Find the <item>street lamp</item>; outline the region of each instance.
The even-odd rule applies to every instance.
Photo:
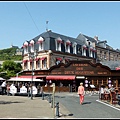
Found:
[[[31,101],[33,98],[33,87],[32,89],[33,85],[32,86],[33,82],[33,78],[34,74],[33,69],[34,65],[33,67],[34,63],[34,60],[37,55],[37,50],[36,48],[35,52],[30,53],[32,52],[28,53],[29,59],[32,59],[32,73],[31,86]]]
[[[17,73],[16,72],[16,76],[18,79],[18,74],[23,72],[23,70],[21,71]]]

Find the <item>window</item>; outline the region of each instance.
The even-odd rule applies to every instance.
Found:
[[[34,66],[34,60],[31,59],[29,60],[30,64],[30,70],[32,70],[32,61],[33,63],[33,69],[35,69]]]
[[[57,64],[61,63],[62,59],[63,58],[56,58],[56,64],[59,65]]]
[[[39,51],[45,50],[44,49],[44,39],[41,37],[39,38],[37,43],[39,44]]]
[[[71,43],[68,39],[66,42],[65,49],[66,47],[66,52],[70,53],[70,49]]]
[[[76,46],[77,48],[77,43],[75,41],[73,44],[73,54],[77,54],[76,48],[77,50]]]
[[[41,68],[40,63],[40,58],[37,58],[35,59],[36,63],[36,69],[40,69]]]
[[[32,52],[34,52],[34,40],[31,40],[29,46],[31,47],[30,50]]]
[[[23,60],[23,63],[24,69],[28,69],[28,60]]]
[[[90,47],[90,52],[89,50],[90,57],[93,57],[93,49],[94,48]]]
[[[24,50],[24,54],[27,54],[28,52],[28,42],[25,42],[23,45]]]
[[[86,52],[87,48],[85,45],[83,45],[82,50],[82,55],[85,56],[86,56]]]
[[[45,57],[43,57],[41,58],[42,62],[42,66],[43,70],[45,68],[47,68],[47,58]]]
[[[63,43],[61,38],[60,37],[56,39],[56,51],[61,51],[61,44]]]

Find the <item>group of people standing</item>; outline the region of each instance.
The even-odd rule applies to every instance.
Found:
[[[108,100],[110,96],[109,95],[110,93],[115,91],[115,86],[114,88],[112,84],[110,88],[109,89],[108,85],[104,86],[105,85],[101,85],[100,92],[100,99],[103,100],[105,99]]]
[[[20,93],[22,91],[20,91],[23,86],[26,88],[26,92],[29,93],[31,92],[31,85],[33,89],[34,86],[35,87],[37,92],[38,93],[42,92],[42,90],[40,84],[39,84],[35,86],[35,84],[30,85],[32,84],[29,82],[23,82],[25,83],[19,82],[14,82],[16,83],[12,82],[14,83],[7,82],[5,79],[1,84],[0,87],[1,85],[1,95],[10,95],[11,93],[10,92]],[[14,92],[13,90],[13,87],[16,88]]]

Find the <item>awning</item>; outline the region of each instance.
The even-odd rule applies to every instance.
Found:
[[[32,76],[19,76],[19,77],[13,77],[6,81],[23,81],[24,82],[24,81],[32,81]],[[38,81],[38,82],[42,82],[44,80],[40,79],[41,78],[46,76],[33,76],[33,81]],[[39,78],[39,79],[38,79]]]
[[[120,67],[116,67],[116,70],[120,70]]]
[[[62,61],[62,58],[56,58],[56,60],[61,61]]]
[[[31,78],[32,80],[32,75],[30,76],[19,76],[19,78]],[[47,76],[34,76],[33,74],[33,78],[37,79],[35,78],[42,78]]]
[[[23,63],[25,63],[29,60],[23,60]]]
[[[50,76],[46,76],[46,80],[75,80],[75,76],[61,76],[63,75],[59,76],[51,75]]]
[[[46,58],[47,57],[44,57],[40,58],[40,60],[45,60]]]
[[[36,58],[35,61],[37,61],[41,58]]]

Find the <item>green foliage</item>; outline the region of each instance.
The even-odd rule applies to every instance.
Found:
[[[0,68],[1,71],[6,71],[6,75],[1,74],[1,77],[5,78],[3,77],[9,78],[17,75],[15,74],[19,72],[22,70],[22,67],[20,63],[15,63],[15,62],[11,60],[7,60],[3,62],[2,67],[3,68]]]
[[[10,48],[1,50],[0,51],[0,61],[4,61],[2,65],[1,67],[0,65],[0,73],[1,71],[0,76],[1,77],[5,79],[9,79],[11,77],[16,76],[16,73],[20,72],[22,69],[22,67],[20,63],[13,62],[16,61],[22,61],[22,55],[16,55],[16,50],[19,48],[15,47]]]
[[[9,60],[13,60],[17,61],[22,60],[22,55],[16,55],[16,50],[19,48],[13,48],[15,47],[11,48],[0,50],[0,61]]]

